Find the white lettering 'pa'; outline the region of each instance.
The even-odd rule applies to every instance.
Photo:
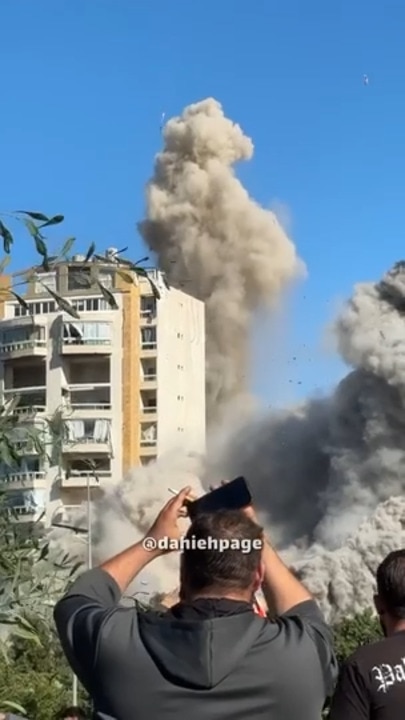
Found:
[[[405,658],[402,658],[401,663],[393,666],[389,664],[384,664],[372,667],[373,680],[378,682],[377,692],[387,693],[389,689],[398,684],[405,682]]]

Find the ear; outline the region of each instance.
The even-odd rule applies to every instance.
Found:
[[[261,562],[258,568],[255,573],[254,584],[254,592],[256,593],[261,587],[263,583],[265,570],[264,563]]]

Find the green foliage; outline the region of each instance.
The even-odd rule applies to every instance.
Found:
[[[28,271],[20,282],[15,283],[4,292],[12,294],[19,303],[27,309],[25,300],[14,288],[19,285],[25,285],[29,279],[41,272],[50,272],[60,261],[72,261],[72,257],[68,254],[74,249],[75,238],[69,238],[65,240],[61,249],[56,255],[50,254],[46,238],[43,233],[43,229],[63,223],[65,217],[59,214],[51,217],[39,212],[18,210],[7,214],[11,222],[21,224],[25,229],[33,241],[35,249],[39,257],[40,263]],[[110,258],[96,254],[96,246],[93,241],[88,249],[84,259],[78,270],[78,281],[82,283],[84,288],[90,287],[91,277],[112,309],[118,308],[114,295],[93,275],[94,268],[101,264],[124,265],[130,273],[117,269],[118,274],[127,282],[131,283],[136,282],[137,277],[145,278],[149,283],[153,294],[156,299],[160,298],[159,290],[140,263],[148,261],[148,257],[143,258],[137,263],[120,256],[127,248],[117,252]],[[14,235],[0,218],[0,236],[2,240],[5,257],[0,264],[1,272],[3,272],[9,261],[12,248],[15,242]],[[55,301],[60,310],[77,319],[80,317],[67,299],[43,284],[45,289]],[[6,213],[0,213],[4,217]]]
[[[12,638],[7,661],[0,661],[0,711],[7,711],[13,703],[9,698],[18,698],[16,705],[20,707],[30,720],[52,720],[61,707],[72,705],[72,688],[73,676],[61,649],[55,632],[49,624],[32,617],[31,622],[36,632],[39,642],[35,643],[18,636]],[[79,701],[81,706],[88,707],[88,698],[83,689],[79,687]]]
[[[64,589],[73,572],[78,570],[77,562],[67,554],[61,557],[59,552],[50,550],[49,544],[43,534],[39,521],[31,524],[15,522],[11,512],[4,502],[4,493],[0,503],[0,625],[12,626],[14,634],[37,643],[39,642],[36,632],[28,618],[33,616],[39,621],[49,621],[54,601]]]
[[[368,643],[374,642],[382,637],[382,632],[378,620],[373,614],[372,610],[368,609],[361,613],[357,614],[351,618],[346,618],[335,626],[334,630],[335,648],[339,662],[341,663],[355,651],[359,647]]]

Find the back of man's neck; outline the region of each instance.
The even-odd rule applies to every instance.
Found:
[[[226,593],[226,594],[219,592],[212,591],[210,592],[194,594],[185,598],[184,602],[191,604],[197,601],[204,600],[211,601],[231,601],[243,603],[250,603],[251,601],[250,597],[245,596],[235,593]]]

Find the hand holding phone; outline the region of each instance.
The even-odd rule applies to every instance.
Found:
[[[244,477],[239,477],[234,480],[219,487],[194,501],[187,500],[186,504],[189,516],[191,520],[203,513],[211,513],[223,510],[237,510],[249,507],[252,503],[252,497],[247,482]]]

